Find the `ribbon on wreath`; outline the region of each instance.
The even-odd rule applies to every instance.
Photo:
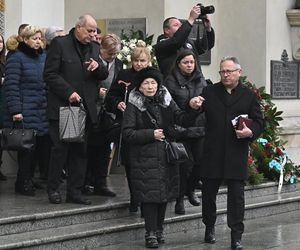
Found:
[[[280,162],[281,166],[279,179],[278,188],[278,193],[281,193],[282,185],[283,185],[283,181],[284,167],[287,161],[287,157],[285,153],[281,158],[280,156]]]

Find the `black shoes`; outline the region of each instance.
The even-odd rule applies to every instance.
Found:
[[[33,185],[32,180],[25,180],[23,181],[17,181],[15,184],[15,192],[18,193],[22,195],[29,196],[35,196],[35,189]]]
[[[0,181],[6,181],[7,180],[7,176],[4,175],[0,169]]]
[[[60,193],[57,191],[51,191],[53,192],[48,191],[48,198],[50,203],[54,204],[58,204],[62,203],[62,199]]]
[[[231,249],[234,250],[242,250],[243,248],[242,243],[241,245],[241,240],[232,240],[231,245]]]
[[[181,197],[176,199],[175,210],[175,214],[182,215],[186,214],[185,213],[184,200],[184,199],[185,198]]]
[[[72,203],[86,205],[90,205],[93,203],[90,200],[78,195],[79,196],[71,196],[67,194],[66,199],[66,203]]]
[[[145,237],[145,247],[148,248],[158,248],[159,245],[158,242],[157,238],[156,233],[152,232],[146,232]]]
[[[191,191],[187,193],[188,199],[190,203],[194,206],[200,206],[200,202],[201,203],[199,198],[194,191]]]
[[[116,193],[115,193],[106,186],[102,186],[100,187],[95,187],[94,190],[94,194],[97,195],[111,197],[115,197],[116,195]]]
[[[216,242],[215,233],[215,228],[213,227],[206,227],[205,232],[205,236],[204,240],[206,244],[207,243],[214,244]]]
[[[165,238],[162,230],[158,230],[156,233],[157,240],[159,244],[161,244],[165,243]]]

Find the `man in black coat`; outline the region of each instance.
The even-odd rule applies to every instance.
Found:
[[[161,71],[165,78],[170,72],[175,63],[175,61],[179,51],[185,49],[191,49],[197,57],[202,54],[214,47],[215,37],[214,31],[212,27],[209,19],[207,16],[201,17],[204,27],[204,33],[202,39],[199,34],[195,41],[188,38],[196,19],[198,19],[201,14],[201,10],[199,5],[195,5],[191,10],[188,19],[182,22],[176,17],[170,17],[166,19],[163,23],[163,30],[164,34],[160,35],[157,40],[157,43],[154,47],[160,71]]]
[[[66,201],[69,202],[89,205],[91,202],[81,196],[81,190],[84,184],[84,180],[86,171],[86,143],[68,143],[60,141],[59,136],[59,108],[70,104],[75,105],[82,101],[87,111],[87,118],[86,127],[88,128],[95,124],[97,120],[96,102],[97,94],[97,81],[107,78],[108,73],[106,68],[99,60],[99,47],[96,43],[91,42],[96,33],[97,24],[94,18],[89,15],[84,15],[79,18],[75,26],[66,36],[53,39],[48,51],[45,64],[44,77],[48,87],[48,105],[47,110],[49,121],[49,131],[53,144],[50,161],[48,183],[48,197],[50,202],[57,204],[62,202],[59,190],[59,186],[61,182],[60,177],[63,167],[66,167],[68,171],[67,188],[67,196]]]
[[[238,61],[235,57],[227,57],[221,60],[220,69],[221,82],[208,86],[203,90],[202,97],[199,97],[199,102],[203,102],[202,106],[206,116],[206,134],[204,147],[203,166],[201,169],[201,175],[203,183],[202,192],[202,204],[203,222],[206,226],[205,237],[205,242],[210,243],[215,243],[215,231],[214,227],[216,220],[216,197],[219,187],[224,179],[228,188],[227,223],[231,230],[231,245],[232,249],[242,249],[241,238],[244,231],[244,223],[243,225],[245,203],[244,198],[244,183],[247,179],[247,164],[249,143],[260,135],[263,130],[263,117],[260,106],[255,93],[238,81],[241,74],[241,67]],[[246,123],[242,123],[242,128],[238,130],[233,124],[232,120],[240,115],[248,115],[248,118],[252,119],[252,124],[248,127]]]

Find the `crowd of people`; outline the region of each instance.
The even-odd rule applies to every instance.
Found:
[[[47,182],[47,194],[50,203],[59,204],[63,202],[61,191],[62,178],[66,178],[66,202],[90,205],[89,194],[112,197],[117,195],[106,183],[113,145],[125,169],[130,195],[129,212],[134,213],[140,209],[145,222],[145,245],[149,248],[156,248],[165,241],[163,227],[167,203],[176,199],[175,214],[185,214],[184,195],[193,206],[200,206],[201,201],[194,191],[198,188],[202,188],[202,204],[203,222],[206,226],[204,242],[215,244],[216,197],[220,184],[225,183],[228,187],[228,225],[231,230],[231,249],[242,249],[241,239],[244,229],[244,183],[247,178],[247,164],[248,144],[262,133],[263,119],[259,104],[254,94],[239,82],[242,69],[236,57],[226,57],[220,61],[220,82],[213,84],[204,78],[200,65],[199,56],[214,47],[215,34],[208,15],[201,15],[200,5],[192,6],[187,20],[183,21],[175,17],[167,18],[163,24],[163,34],[159,36],[154,47],[159,69],[151,67],[151,54],[144,41],[139,41],[131,53],[131,67],[123,70],[123,62],[116,58],[123,44],[116,34],[102,34],[94,18],[89,15],[80,16],[67,35],[62,28],[54,26],[45,29],[29,24],[21,24],[17,35],[10,37],[5,44],[4,38],[0,35],[0,63],[2,99],[1,104],[1,126],[6,127],[18,126],[37,130],[36,148],[31,151],[17,151],[18,169],[15,185],[15,193],[34,197],[36,188],[40,188],[39,183],[35,181],[36,165],[39,170],[39,178]],[[61,141],[59,137],[59,108],[71,105],[78,106],[81,102],[87,111],[85,140],[81,143]],[[168,162],[165,147],[166,141],[180,141],[185,146],[189,159],[179,162]],[[241,130],[234,129],[231,119],[246,113],[253,122],[249,128],[244,123]],[[200,14],[205,33],[193,40],[188,37]],[[109,130],[99,122],[108,111],[113,117],[115,126]],[[0,170],[0,180],[6,180],[6,176]]]

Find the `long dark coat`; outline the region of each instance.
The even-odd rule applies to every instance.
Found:
[[[206,116],[207,121],[205,142],[204,151],[204,164],[201,170],[201,176],[207,178],[218,178],[244,180],[247,180],[247,162],[249,142],[257,138],[263,130],[263,118],[259,103],[253,91],[243,84],[239,83],[232,94],[229,99],[225,98],[229,96],[221,82],[208,86],[203,91],[203,96],[205,99],[203,106]],[[253,133],[253,138],[237,139],[231,120],[242,114],[248,114],[249,118],[253,119],[253,123],[250,127]]]
[[[99,80],[105,79],[108,75],[107,69],[99,59],[99,47],[96,43],[92,42],[86,45],[85,53],[83,55],[81,52],[79,43],[75,37],[73,28],[68,35],[54,38],[52,41],[48,51],[45,64],[44,77],[48,87],[48,108],[47,113],[49,119],[58,120],[59,118],[59,107],[70,105],[68,99],[73,92],[77,92],[82,97],[92,123],[96,124],[97,120],[96,100],[98,95],[97,86]],[[99,67],[93,71],[87,71],[87,67],[84,62],[89,60],[91,57],[99,63]]]
[[[145,111],[150,109],[153,116],[157,121],[159,127],[164,129],[166,136],[168,139],[167,128],[176,122],[185,126],[191,120],[197,115],[194,112],[186,113],[180,110],[165,87],[161,86],[159,90],[158,101],[151,101],[136,90],[131,91],[128,104],[124,115],[123,126],[123,137],[129,146],[127,151],[129,162],[131,169],[132,191],[135,200],[141,202],[147,202],[162,203],[178,197],[179,187],[179,172],[178,165],[169,165],[166,160],[165,142],[155,140],[154,135],[155,126],[147,115]]]

